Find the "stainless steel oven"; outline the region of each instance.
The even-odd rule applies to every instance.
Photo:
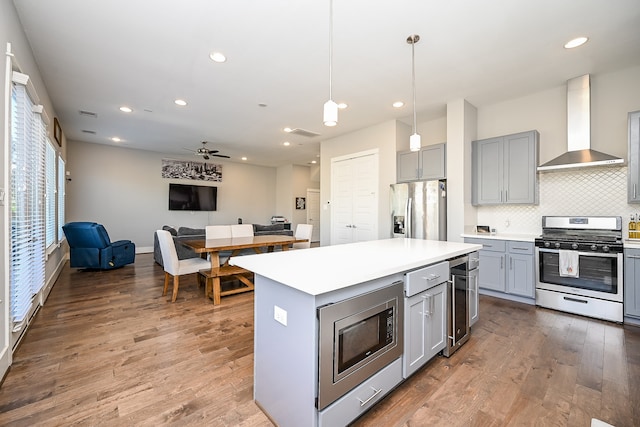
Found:
[[[621,217],[548,217],[543,217],[543,235],[536,240],[536,305],[617,322],[623,322],[623,250],[621,226]]]
[[[323,409],[395,360],[402,356],[403,342],[403,282],[399,281],[387,287],[335,303],[317,308],[319,324],[319,360],[317,409]]]

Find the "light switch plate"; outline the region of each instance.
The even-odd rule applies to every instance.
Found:
[[[287,326],[287,311],[281,308],[276,305],[274,305],[274,319],[278,322],[285,326]]]

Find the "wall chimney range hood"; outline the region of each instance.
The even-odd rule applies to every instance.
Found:
[[[624,159],[609,155],[590,148],[590,78],[588,74],[568,80],[567,85],[567,145],[568,151],[560,156],[538,167],[538,171],[543,172],[597,166],[619,165],[624,164]]]

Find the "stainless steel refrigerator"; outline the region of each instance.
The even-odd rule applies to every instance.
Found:
[[[390,192],[391,204],[392,237],[404,237],[447,241],[446,188],[446,180],[435,180],[433,181],[421,181],[406,183],[392,184]]]

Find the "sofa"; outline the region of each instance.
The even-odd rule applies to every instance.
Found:
[[[180,240],[205,239],[205,228],[200,229],[185,227],[181,227],[177,228],[165,225],[161,228],[168,231],[172,234],[176,248],[177,253],[179,260],[198,257],[201,255],[181,244]],[[277,224],[265,225],[253,224],[254,235],[284,235],[293,236],[293,231],[284,229],[284,224]],[[154,231],[154,261],[163,267],[163,262],[158,240]],[[227,254],[223,253],[220,255],[230,255],[231,251]]]

